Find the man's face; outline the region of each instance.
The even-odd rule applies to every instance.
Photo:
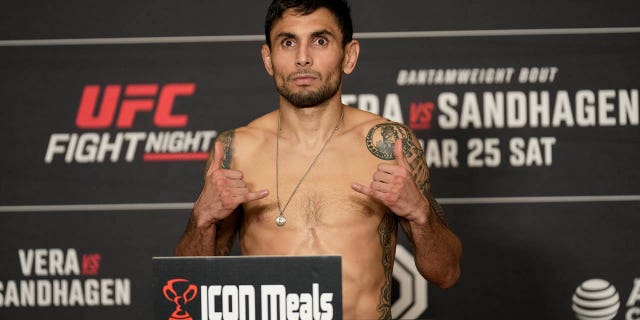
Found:
[[[262,53],[268,72],[273,76],[276,88],[280,95],[293,105],[301,108],[316,106],[334,97],[340,91],[344,56],[344,50],[342,46],[342,34],[337,23],[336,19],[330,11],[324,8],[320,8],[309,15],[301,15],[290,9],[286,11],[280,19],[275,22],[270,33],[271,43],[271,48],[264,46]]]

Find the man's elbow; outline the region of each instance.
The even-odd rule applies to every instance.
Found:
[[[461,273],[459,264],[454,267],[450,268],[450,270],[444,275],[438,279],[436,280],[432,280],[431,282],[441,289],[448,289],[454,286],[457,282],[459,278]]]
[[[456,238],[454,243],[452,247],[451,254],[446,261],[448,261],[442,269],[444,270],[440,275],[438,281],[431,281],[441,289],[448,289],[454,286],[457,282],[461,274],[461,269],[460,265],[462,253],[462,246],[460,241]]]
[[[175,247],[174,251],[174,255],[177,256],[186,256],[189,254],[187,254],[185,246],[181,243],[180,243]]]
[[[442,289],[449,289],[455,285],[461,276],[460,255],[461,250],[458,251],[448,259],[439,263],[428,266],[424,265],[421,269],[416,263],[416,266],[423,277],[433,284]]]

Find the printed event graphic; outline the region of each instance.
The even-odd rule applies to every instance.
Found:
[[[89,130],[100,130],[115,128],[119,130],[132,129],[136,123],[136,117],[144,113],[153,113],[153,125],[158,129],[177,128],[187,128],[189,119],[188,114],[173,114],[173,107],[176,99],[194,96],[195,83],[170,83],[162,85],[153,82],[152,84],[143,84],[111,85],[102,86],[96,85],[86,85],[83,90],[75,121],[76,127],[84,132],[78,133],[57,133],[51,134],[45,155],[45,163],[51,163],[57,158],[64,159],[64,163],[96,163],[125,161],[130,162],[139,157],[140,149],[144,149],[142,161],[199,161],[206,160],[214,138],[217,134],[215,130],[142,132],[136,131],[120,131],[114,134],[107,132],[85,132]]]
[[[463,242],[462,275],[455,287],[444,291],[429,285],[414,270],[410,245],[402,236],[395,251],[393,317],[403,319],[577,319],[640,320],[639,251],[640,158],[639,5],[631,1],[528,3],[505,1],[477,4],[458,1],[433,3],[352,0],[353,24],[362,48],[357,69],[343,81],[343,103],[407,125],[423,145],[435,197],[445,209],[447,222]],[[201,307],[202,288],[191,277],[172,276],[162,280],[184,279],[190,282],[173,282],[165,295],[161,289],[150,292],[150,257],[171,256],[201,188],[205,162],[218,133],[241,126],[277,107],[278,97],[259,57],[266,4],[225,3],[126,3],[119,0],[88,5],[72,2],[33,6],[22,2],[8,3],[0,13],[0,69],[3,74],[1,124],[0,232],[5,249],[0,251],[0,319],[147,319],[154,312],[153,293],[164,303],[163,319],[195,318]]]
[[[81,306],[92,307],[125,306],[131,305],[131,278],[110,278],[100,276],[101,271],[102,257],[100,253],[85,253],[81,254],[74,248],[61,249],[57,248],[44,249],[40,248],[18,249],[16,259],[22,276],[17,279],[6,279],[0,278],[0,308],[57,307],[77,307]]]

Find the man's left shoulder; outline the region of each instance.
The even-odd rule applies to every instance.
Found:
[[[394,122],[382,117],[377,116],[374,118],[370,118],[365,121],[360,122],[355,130],[358,136],[358,140],[362,141],[369,153],[379,160],[394,160],[394,147],[395,141],[399,139],[403,141],[403,144],[411,141],[413,136],[410,129],[400,123]]]
[[[409,140],[413,139],[414,135],[411,129],[407,126],[403,124],[383,118],[382,120],[378,121],[373,121],[367,124],[366,128],[366,136],[382,136],[386,138],[390,138],[394,141],[397,139],[409,139]]]
[[[379,125],[395,123],[391,121],[376,114],[366,111],[354,108],[353,108],[351,112],[354,119],[352,122],[353,129],[357,132],[363,137],[367,135],[373,128]]]

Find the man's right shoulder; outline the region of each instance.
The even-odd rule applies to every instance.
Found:
[[[244,126],[224,131],[218,134],[216,140],[221,142],[228,147],[235,146],[235,147],[260,144],[272,137],[275,133],[277,129],[277,118],[274,117],[273,113],[269,113],[253,120],[248,124]]]
[[[231,168],[234,161],[237,157],[253,159],[253,152],[259,149],[260,146],[264,146],[267,142],[275,136],[277,125],[273,127],[273,116],[267,114],[250,122],[250,123],[244,126],[220,132],[216,137],[216,141],[221,143],[224,151],[223,164],[223,168]],[[208,163],[213,159],[215,150],[212,147]]]

